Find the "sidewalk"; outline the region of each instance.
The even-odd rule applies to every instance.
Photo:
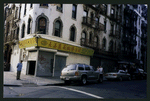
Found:
[[[3,73],[3,79],[4,77],[3,82],[4,86],[22,86],[24,84],[35,84],[39,86],[44,86],[53,84],[57,84],[64,83],[64,82],[62,79],[61,81],[59,77],[35,77],[31,75],[27,75],[21,74],[20,78],[22,79],[20,80],[16,80],[16,74],[15,72],[5,71]],[[104,77],[103,80],[106,80]]]
[[[3,82],[4,86],[22,86],[24,84],[35,84],[39,86],[50,85],[51,84],[55,84],[64,83],[64,82],[62,79],[61,81],[59,77],[35,77],[31,75],[27,75],[21,74],[20,79],[22,80],[16,80],[16,73],[14,72],[7,71],[9,72],[4,71],[3,74],[3,79],[4,77]]]

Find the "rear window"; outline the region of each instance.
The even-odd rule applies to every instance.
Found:
[[[67,66],[63,69],[63,71],[76,70],[76,65],[69,65]]]

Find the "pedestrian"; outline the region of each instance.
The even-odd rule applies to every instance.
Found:
[[[97,70],[98,71],[100,72],[100,69],[98,65]]]
[[[103,67],[101,65],[99,69],[100,71],[100,73],[105,73],[103,71]]]
[[[20,77],[21,72],[22,68],[22,61],[21,59],[20,63],[17,64],[17,75],[16,79],[19,80],[21,80]]]

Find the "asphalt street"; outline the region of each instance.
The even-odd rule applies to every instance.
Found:
[[[3,98],[84,98],[103,99],[124,99],[128,98],[126,99],[136,98],[140,99],[147,98],[147,81],[145,80],[134,80],[130,81],[121,81],[123,82],[117,81],[105,81],[102,83],[91,82],[86,85],[81,85],[78,83],[73,83],[69,85],[61,84],[45,86],[28,85],[27,84],[21,87],[9,86],[4,86],[4,90],[3,88],[4,94]]]

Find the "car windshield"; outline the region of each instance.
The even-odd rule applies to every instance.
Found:
[[[76,65],[69,65],[67,66],[63,69],[63,71],[76,70]]]

